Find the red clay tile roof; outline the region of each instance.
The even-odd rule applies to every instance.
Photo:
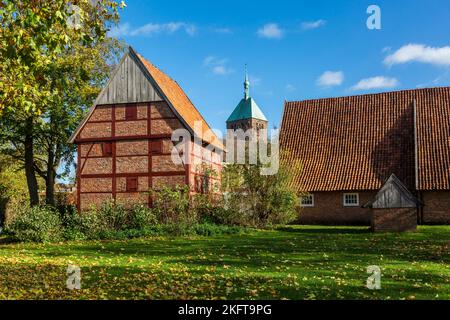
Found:
[[[418,143],[419,175],[418,190],[450,190],[450,88],[439,88],[423,90],[417,90],[415,94],[417,101],[417,119]]]
[[[285,154],[285,160],[289,161],[300,160],[304,170],[294,179],[299,190],[312,192],[325,191],[378,190],[390,175],[394,174],[411,190],[416,190],[414,100],[417,106],[418,160],[418,190],[450,190],[450,88],[432,88],[347,97],[291,102],[286,102],[281,131],[281,147]]]
[[[140,55],[138,53],[137,55],[150,74],[174,108],[187,124],[199,137],[203,137],[204,141],[221,149],[224,150],[224,146],[220,140],[211,129],[206,121],[176,81],[175,81]],[[202,131],[201,132],[195,127],[196,122],[201,124]]]

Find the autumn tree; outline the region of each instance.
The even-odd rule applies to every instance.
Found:
[[[28,199],[27,184],[23,170],[23,166],[12,158],[6,155],[0,154],[0,227],[4,225],[6,218],[13,219],[14,212],[13,208],[15,209],[20,204]],[[38,180],[38,184],[42,184],[42,180]]]
[[[12,155],[23,160],[31,205],[39,204],[38,186],[36,172],[44,176],[49,183],[54,183],[54,170],[55,166],[69,152],[61,150],[60,133],[65,129],[70,130],[70,124],[55,126],[62,116],[76,116],[77,111],[64,109],[69,105],[73,105],[74,95],[86,89],[83,83],[95,83],[97,73],[92,67],[92,61],[85,63],[78,59],[83,59],[103,45],[109,26],[118,20],[118,8],[125,4],[107,0],[75,0],[71,3],[64,0],[45,1],[41,0],[28,1],[0,0],[0,119],[1,125],[0,139],[8,142],[8,147],[15,152]],[[49,132],[59,138],[50,142],[52,149],[43,147]],[[49,159],[47,168],[40,161],[44,156]],[[82,95],[79,99],[84,100],[90,95]]]
[[[261,170],[265,167],[259,160],[257,164],[227,164],[224,168],[222,175],[222,186],[225,196],[226,209],[231,213],[231,222],[243,225],[247,225],[255,227],[263,227],[280,224],[287,224],[294,221],[298,218],[299,210],[299,200],[301,195],[295,187],[294,179],[301,171],[301,163],[293,163],[287,164],[281,161],[279,170],[275,173],[271,175],[263,175]]]

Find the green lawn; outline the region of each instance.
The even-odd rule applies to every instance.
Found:
[[[208,238],[158,238],[111,242],[78,242],[50,245],[18,244],[0,244],[0,299],[446,299],[450,299],[450,227],[421,227],[418,233],[396,234],[372,234],[363,228],[292,227],[275,231],[254,231],[249,234]],[[66,289],[66,269],[69,264],[78,265],[82,271],[82,291],[70,291]],[[365,288],[368,275],[366,268],[372,264],[382,268],[382,290],[372,291]]]

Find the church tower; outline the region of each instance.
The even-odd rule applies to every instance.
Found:
[[[255,101],[250,95],[250,84],[248,74],[246,70],[244,85],[244,97],[237,106],[227,121],[227,130],[236,130],[241,129],[245,131],[253,129],[258,131],[262,129],[268,129],[268,121],[267,119]]]

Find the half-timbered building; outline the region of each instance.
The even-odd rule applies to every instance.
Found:
[[[188,185],[191,192],[208,192],[213,184],[220,184],[221,157],[224,147],[202,116],[178,84],[163,72],[134,51],[129,48],[85,118],[69,141],[76,144],[78,148],[77,183],[77,199],[79,210],[86,210],[112,200],[120,204],[129,205],[141,203],[151,205],[150,189],[156,189],[162,186]],[[174,149],[173,132],[182,128],[191,135],[189,141],[184,141],[188,146],[179,152],[180,161],[174,161],[172,153]],[[204,165],[210,169],[205,174]]]

